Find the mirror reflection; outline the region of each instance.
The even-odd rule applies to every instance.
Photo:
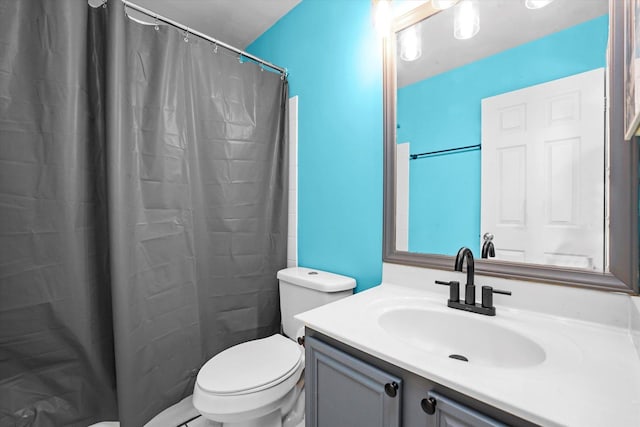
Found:
[[[514,1],[510,0],[465,0],[397,34],[396,250],[431,254],[454,255],[462,245],[471,248],[475,254],[495,255],[495,260],[569,267],[606,272],[606,210],[605,71],[608,30],[607,0]]]

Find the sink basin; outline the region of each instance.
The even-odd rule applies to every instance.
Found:
[[[400,340],[421,350],[458,360],[463,364],[465,358],[470,364],[504,368],[520,368],[541,364],[546,358],[545,351],[538,343],[515,331],[495,324],[496,318],[475,318],[481,315],[467,315],[453,311],[447,312],[426,309],[400,308],[384,312],[378,318],[378,322],[382,329]]]

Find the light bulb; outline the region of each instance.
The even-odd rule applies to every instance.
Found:
[[[391,25],[390,17],[391,15],[391,11],[390,0],[378,0],[375,6],[374,25],[377,31],[380,35],[384,37],[389,33]]]
[[[400,46],[400,58],[405,61],[413,61],[417,59],[421,56],[421,40],[418,26],[415,25],[402,31],[399,38]]]
[[[447,9],[455,5],[455,4],[457,0],[431,0],[432,4],[432,6],[436,9],[442,10]]]
[[[551,3],[554,0],[525,0],[525,6],[530,9],[539,9],[544,7]]]
[[[464,0],[457,4],[454,10],[454,37],[457,39],[467,39],[471,38],[477,34],[480,28],[480,21],[477,0]]]

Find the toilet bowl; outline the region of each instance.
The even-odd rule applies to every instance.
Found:
[[[303,324],[293,318],[296,314],[351,295],[355,286],[355,279],[301,267],[293,267],[278,272],[283,330],[291,339],[279,334],[238,344],[219,353],[203,365],[198,374],[193,395],[193,405],[204,418],[219,423],[224,427],[290,427],[302,425],[304,396],[303,386],[304,350],[294,339],[304,334]]]
[[[281,335],[277,334],[266,338],[246,342],[232,347],[220,353],[206,363],[199,372],[194,390],[193,399],[194,406],[205,418],[219,422],[226,426],[248,426],[281,427],[281,420],[294,404],[303,387],[295,387],[301,378],[304,367],[304,353],[298,344]]]

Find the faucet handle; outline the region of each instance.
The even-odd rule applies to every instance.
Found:
[[[448,281],[450,282],[436,280],[435,283],[441,285],[449,286],[450,290],[449,301],[458,302],[459,302],[459,288],[460,284],[459,281]]]
[[[482,286],[482,307],[489,308],[493,307],[493,293],[507,295],[512,295],[511,291],[500,290],[498,289],[494,289],[490,286]]]

